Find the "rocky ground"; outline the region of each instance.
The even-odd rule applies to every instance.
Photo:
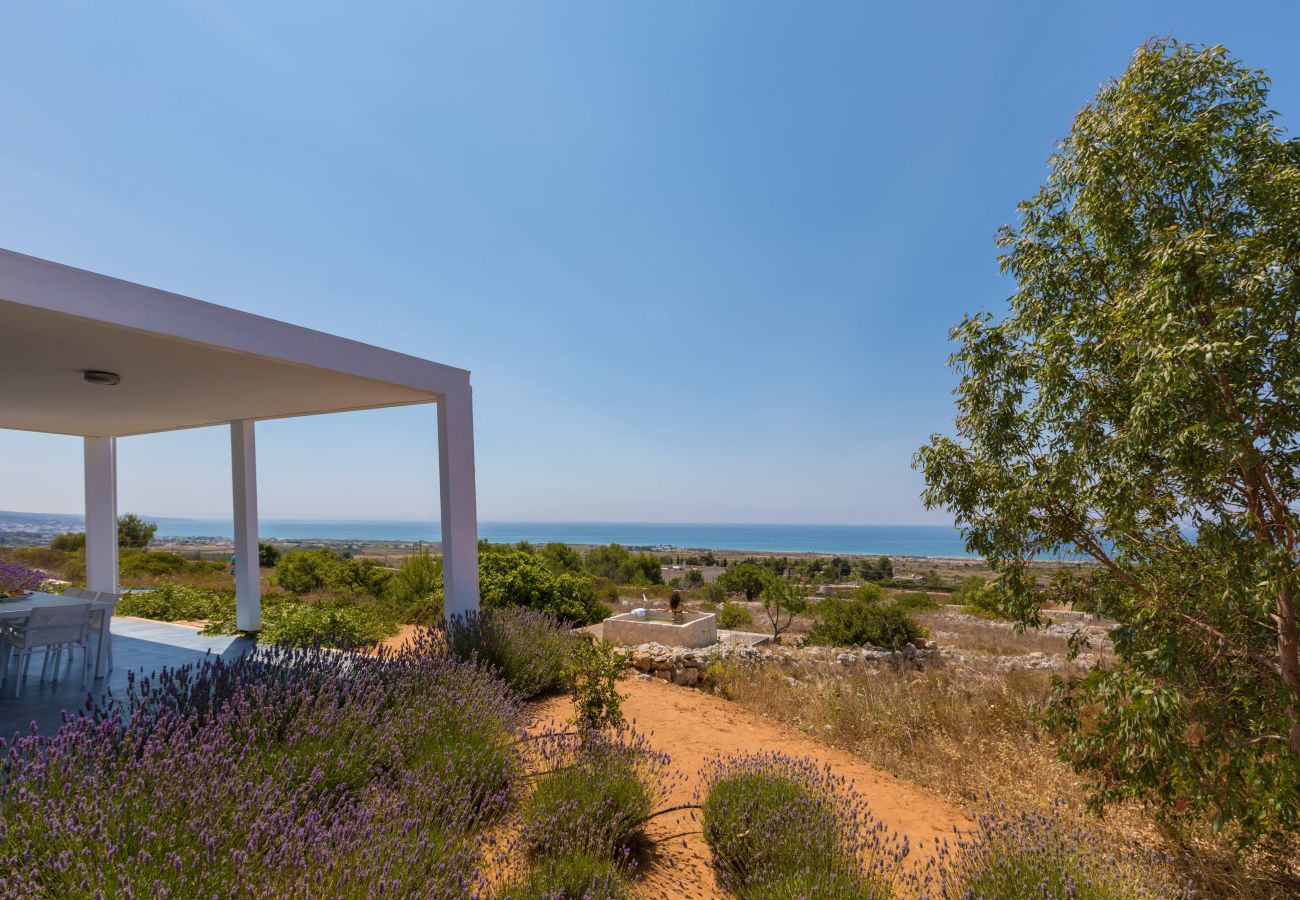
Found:
[[[730,662],[745,665],[776,663],[793,678],[832,666],[878,668],[883,667],[920,669],[928,666],[945,665],[1002,671],[1023,670],[1059,670],[1090,666],[1106,660],[1112,653],[1109,633],[1112,626],[1075,613],[1051,613],[1051,622],[1042,628],[1017,633],[1013,623],[968,615],[955,606],[920,616],[931,637],[918,646],[908,644],[896,651],[867,646],[836,648],[752,643],[726,635],[715,646],[691,649],[648,643],[627,648],[632,667],[645,679],[655,678],[684,686],[699,686],[711,665]],[[1079,640],[1080,652],[1071,660],[1070,639]]]

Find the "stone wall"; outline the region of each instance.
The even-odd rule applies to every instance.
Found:
[[[943,664],[940,652],[935,642],[927,642],[919,648],[909,644],[899,651],[889,651],[871,647],[855,648],[796,647],[743,646],[721,642],[710,647],[695,649],[670,647],[655,643],[642,644],[625,649],[634,668],[645,678],[656,678],[684,686],[697,686],[710,663],[725,660],[734,660],[744,663],[777,662],[789,667],[799,668],[834,663],[846,666],[864,665],[920,668],[928,664]]]

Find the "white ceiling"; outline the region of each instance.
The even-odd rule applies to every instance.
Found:
[[[120,436],[223,423],[236,419],[262,419],[392,405],[429,402],[434,399],[428,392],[278,360],[266,359],[0,301],[0,427],[33,431],[92,436]],[[121,375],[121,383],[114,386],[92,385],[83,379],[84,370],[106,370]]]
[[[121,436],[218,424],[240,419],[263,419],[432,402],[451,392],[469,392],[467,371],[0,249],[0,428],[89,436]],[[85,370],[102,370],[120,374],[121,383],[112,387],[85,382]]]

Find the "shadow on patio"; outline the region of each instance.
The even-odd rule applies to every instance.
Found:
[[[241,636],[203,635],[194,627],[123,617],[114,617],[111,623],[114,667],[106,678],[89,680],[85,689],[81,685],[78,654],[70,673],[64,668],[57,683],[38,681],[42,657],[33,658],[29,676],[16,700],[12,695],[15,662],[11,662],[0,703],[0,736],[7,739],[18,733],[28,734],[33,723],[44,733],[52,733],[60,726],[64,710],[74,713],[84,709],[88,695],[98,698],[107,693],[119,698],[125,697],[129,673],[149,674],[163,668],[201,662],[208,654],[234,660],[254,647],[255,641]]]

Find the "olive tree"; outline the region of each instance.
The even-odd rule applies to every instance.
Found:
[[[1285,139],[1268,104],[1268,78],[1233,59],[1224,49],[1160,40],[1139,47],[1127,68],[1078,113],[1039,193],[1019,206],[1019,223],[998,233],[1002,270],[1016,281],[1006,316],[970,315],[955,327],[956,437],[935,436],[917,453],[928,506],[951,510],[970,549],[989,559],[1010,614],[1031,625],[1048,594],[1118,620],[1116,666],[1058,683],[1045,718],[1063,733],[1063,755],[1094,779],[1094,803],[1130,798],[1156,802],[1167,815],[1207,815],[1218,825],[1233,821],[1245,839],[1294,832],[1300,824],[1300,634],[1297,629],[1300,545],[1300,142]],[[1081,554],[1096,565],[1062,575],[1047,592],[1036,588],[1025,566],[1036,555]]]

